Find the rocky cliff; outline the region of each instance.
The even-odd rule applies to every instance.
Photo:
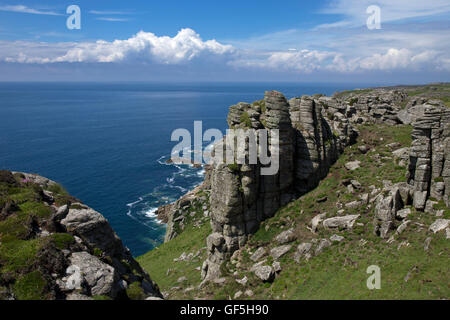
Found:
[[[326,174],[329,167],[337,158],[345,146],[354,140],[356,133],[345,117],[333,116],[329,119],[324,115],[322,102],[311,97],[294,98],[288,102],[281,93],[274,91],[266,92],[264,100],[251,104],[241,103],[231,107],[228,119],[230,128],[279,129],[279,171],[273,175],[261,175],[262,164],[245,164],[234,167],[221,163],[214,163],[211,175],[211,222],[213,233],[206,239],[209,255],[202,268],[202,276],[206,279],[212,279],[220,276],[220,265],[246,243],[248,236],[258,230],[260,223],[274,214],[278,209],[297,197],[315,187]]]
[[[129,251],[114,232],[106,219],[99,213],[67,194],[64,189],[55,182],[37,175],[16,172],[0,171],[0,299],[55,299],[78,300],[103,299],[157,299],[161,297],[158,287],[134,259]]]
[[[252,103],[240,103],[231,107],[228,117],[229,128],[278,129],[280,142],[279,155],[280,161],[278,174],[268,176],[260,175],[262,164],[227,165],[222,163],[213,163],[207,179],[210,193],[208,212],[213,232],[207,238],[208,256],[202,267],[202,278],[206,280],[217,279],[221,274],[221,265],[230,259],[234,252],[244,246],[250,235],[257,231],[261,222],[273,216],[279,208],[316,187],[327,174],[330,167],[339,157],[347,146],[354,143],[358,135],[356,126],[363,124],[413,125],[413,143],[410,149],[393,151],[403,164],[409,163],[409,173],[404,182],[386,186],[382,193],[375,199],[376,209],[374,224],[376,234],[385,237],[399,226],[401,219],[397,213],[413,202],[416,209],[421,210],[432,207],[435,199],[443,199],[448,206],[449,180],[448,152],[449,148],[448,129],[449,125],[448,108],[441,102],[426,97],[408,98],[408,93],[400,89],[376,89],[355,91],[328,97],[319,95],[296,98],[287,101],[281,93],[273,91],[267,92],[263,100]],[[352,171],[360,165],[356,162],[345,165]]]

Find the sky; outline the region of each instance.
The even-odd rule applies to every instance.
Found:
[[[209,1],[199,0],[166,1],[118,0],[50,0],[16,1],[0,0],[0,81],[165,81],[180,82],[203,81],[278,81],[314,83],[343,83],[414,84],[450,81],[450,0],[339,0],[293,1],[245,0]],[[74,20],[73,13],[68,8],[74,5],[78,6],[80,14]]]

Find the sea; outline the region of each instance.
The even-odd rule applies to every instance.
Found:
[[[172,202],[202,182],[204,170],[188,165],[179,165],[168,163],[172,149],[178,142],[171,140],[172,132],[177,129],[186,129],[193,133],[194,121],[202,121],[203,131],[214,127],[224,133],[227,126],[226,119],[229,107],[239,102],[251,102],[262,99],[266,90],[278,90],[288,98],[319,93],[330,95],[337,91],[350,90],[361,86],[361,84],[251,83],[52,83],[44,82],[36,83],[21,82],[17,83],[0,83],[0,169],[36,173],[56,181],[63,185],[68,192],[104,215],[118,235],[135,256],[139,256],[160,245],[164,240],[165,226],[155,218],[155,210],[160,206]]]

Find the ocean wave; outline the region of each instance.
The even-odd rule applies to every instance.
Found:
[[[126,204],[128,208],[126,215],[153,230],[156,230],[166,225],[157,218],[156,212],[159,207],[173,202],[189,191],[193,189],[202,183],[205,172],[204,168],[199,168],[195,167],[191,164],[177,164],[166,161],[171,157],[167,155],[163,155],[155,161],[160,165],[166,167],[171,167],[174,169],[163,169],[176,171],[168,172],[165,182],[157,186],[149,193],[138,197],[136,201]],[[192,150],[185,150],[192,153]]]

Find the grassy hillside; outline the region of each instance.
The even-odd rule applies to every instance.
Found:
[[[406,168],[393,159],[392,151],[411,144],[411,126],[380,126],[364,125],[359,127],[360,135],[357,144],[348,148],[317,188],[278,211],[273,218],[265,221],[241,251],[236,260],[223,266],[225,282],[220,284],[211,283],[200,289],[196,287],[201,281],[199,267],[205,256],[203,251],[200,259],[186,262],[172,262],[184,252],[194,252],[204,246],[209,227],[205,225],[199,229],[189,228],[178,237],[138,259],[144,268],[151,272],[154,279],[170,298],[226,299],[233,298],[238,291],[242,291],[241,299],[441,299],[450,297],[448,278],[449,245],[444,232],[432,234],[427,228],[438,218],[431,214],[417,212],[412,208],[412,213],[408,218],[411,222],[403,233],[394,236],[393,241],[379,238],[373,232],[374,203],[351,209],[344,206],[375,188],[382,189],[384,179],[393,183],[405,181]],[[297,239],[292,244],[291,250],[279,260],[282,270],[272,283],[263,283],[249,270],[254,263],[249,257],[258,247],[265,247],[267,251],[276,246],[274,239],[279,233],[293,227]],[[361,214],[352,230],[330,231],[320,228],[314,234],[310,229],[311,218],[326,211],[328,217],[337,216],[341,203],[345,212],[340,215]],[[337,242],[309,260],[301,259],[298,264],[294,259],[294,252],[297,244],[327,238],[336,233],[344,237],[343,241]],[[366,281],[369,276],[366,272],[369,265],[378,265],[381,270],[381,290],[367,290]],[[362,186],[353,193],[349,192],[343,182],[356,179]],[[347,161],[361,160],[361,167],[352,172],[343,167]],[[357,148],[363,144],[371,148],[367,154],[362,154]],[[246,276],[249,280],[245,286],[235,281]],[[450,219],[450,210],[446,209],[442,218]],[[425,239],[431,238],[428,250],[424,249]],[[177,279],[185,275],[188,280],[178,284]],[[266,264],[271,265],[274,259],[266,255]],[[254,295],[249,296],[244,293],[250,289]],[[173,270],[167,275],[167,269]],[[439,207],[446,207],[440,202]]]
[[[145,270],[152,270],[152,278],[159,286],[162,292],[171,292],[176,295],[180,294],[182,290],[183,297],[189,298],[189,290],[185,294],[184,289],[197,285],[200,281],[200,269],[203,262],[206,258],[206,238],[211,232],[211,228],[209,222],[203,224],[199,226],[195,226],[196,219],[192,219],[181,234],[172,240],[139,257],[136,259]],[[193,258],[188,261],[182,261],[176,262],[173,260],[180,257],[184,253],[188,255],[192,253]],[[179,284],[178,279],[186,276],[186,279]],[[199,211],[197,215],[203,215]]]
[[[48,256],[65,248],[75,241],[73,237],[66,233],[55,233],[47,237],[39,237],[39,226],[50,225],[50,220],[53,212],[46,202],[46,197],[42,188],[26,179],[19,173],[13,175],[8,171],[0,171],[0,300],[7,298],[7,288],[9,287],[17,299],[26,300],[55,299],[51,294],[49,285],[51,278],[45,265],[49,260]],[[53,183],[47,190],[53,193],[55,203],[62,205],[77,200],[72,197],[60,186]]]

